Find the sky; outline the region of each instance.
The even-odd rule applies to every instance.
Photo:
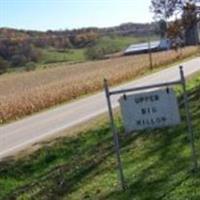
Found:
[[[21,29],[32,30],[61,30],[78,28],[94,26],[92,27],[106,27],[118,25],[122,23],[131,22],[152,22],[152,14],[149,9],[150,4],[150,0],[0,0],[0,27],[5,27]]]

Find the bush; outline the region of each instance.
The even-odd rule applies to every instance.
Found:
[[[87,59],[91,60],[102,59],[104,56],[105,55],[103,49],[98,47],[93,46],[95,47],[90,47],[85,50],[85,55],[87,58]]]
[[[5,73],[7,70],[9,66],[9,63],[1,57],[0,58],[0,74]]]
[[[25,66],[26,71],[30,71],[35,70],[36,66],[36,63],[34,62],[28,62]]]
[[[25,64],[27,61],[26,57],[23,55],[16,54],[18,55],[13,55],[11,58],[11,63],[13,67],[17,67],[20,66],[25,65]]]
[[[21,40],[14,39],[16,40],[12,40],[8,38],[9,39],[4,39],[0,40],[0,57],[6,61],[10,63],[10,67],[18,67],[23,66],[30,61],[37,62],[41,59],[42,54],[40,50],[36,48],[32,45],[30,44],[29,40],[25,39]]]
[[[34,62],[38,62],[42,57],[42,51],[33,47],[32,46],[28,56],[26,57],[28,57],[30,61]]]
[[[88,59],[93,60],[97,59],[101,59],[105,57],[105,55],[110,54],[117,52],[121,50],[120,46],[116,44],[116,42],[111,39],[113,38],[106,37],[102,39],[100,39],[98,40],[95,45],[86,49],[85,54]]]

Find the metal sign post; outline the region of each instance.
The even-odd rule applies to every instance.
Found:
[[[183,91],[184,103],[186,114],[186,118],[188,126],[188,135],[190,142],[192,154],[192,158],[193,166],[194,171],[197,171],[198,165],[196,154],[195,146],[194,141],[194,137],[192,125],[192,120],[190,111],[189,107],[189,103],[186,89],[186,83],[184,75],[183,68],[184,67],[180,66],[180,72],[182,87]]]
[[[122,190],[125,190],[126,188],[124,176],[122,164],[120,156],[120,150],[119,139],[116,126],[115,127],[113,112],[112,113],[112,108],[111,103],[109,90],[108,86],[107,81],[108,80],[104,79],[104,85],[105,91],[107,102],[109,114],[110,120],[111,128],[113,135],[114,142],[116,155],[117,161],[117,167],[119,171],[118,176],[119,174],[119,178],[121,185]]]
[[[126,96],[121,97],[121,98],[125,97],[130,99],[133,98],[124,94],[132,92],[157,88],[167,87],[167,91],[169,94],[170,99],[168,99],[168,102],[171,102],[171,109],[174,108],[174,119],[168,119],[163,115],[159,120],[160,125],[155,125],[155,120],[151,119],[146,121],[142,120],[142,122],[137,120],[137,125],[142,125],[137,129],[135,125],[134,126],[128,116],[135,116],[131,114],[138,111],[138,107],[134,107],[134,103],[131,103],[130,109],[135,109],[130,112],[130,110],[125,108],[124,110],[129,113],[123,113],[123,116],[127,116],[129,126],[131,131],[136,130],[141,130],[147,128],[147,127],[152,128],[157,128],[165,126],[171,126],[175,124],[180,124],[179,118],[178,107],[176,104],[172,90],[169,90],[168,86],[180,85],[182,86],[183,92],[184,101],[186,116],[188,127],[188,135],[190,142],[191,149],[192,155],[191,155],[193,166],[194,171],[196,171],[198,167],[194,141],[194,138],[192,126],[191,115],[189,107],[189,102],[186,89],[186,83],[182,66],[181,65],[179,69],[180,73],[180,80],[163,83],[155,84],[147,86],[144,86],[126,89],[110,91],[108,87],[107,80],[104,80],[104,85],[107,102],[110,121],[114,142],[116,155],[117,159],[117,163],[119,174],[119,181],[120,179],[122,189],[125,190],[126,188],[125,179],[124,177],[122,164],[120,156],[120,150],[119,139],[116,126],[115,125],[114,118],[112,110],[112,106],[110,97],[113,95],[122,94]],[[152,116],[157,116],[157,114],[161,113],[160,105],[155,107],[156,103],[150,109],[144,110],[144,112],[148,111],[151,115],[151,109],[157,110],[156,113],[152,113]],[[161,91],[155,94],[160,96],[166,95]],[[162,97],[161,103],[167,104]],[[146,96],[141,98],[146,99]],[[155,95],[152,91],[151,94]],[[140,109],[141,112],[144,108]],[[130,119],[134,120],[134,119],[134,117]],[[164,121],[160,121],[161,118]],[[176,108],[177,106],[177,110],[175,112]],[[135,118],[136,120],[138,117]]]

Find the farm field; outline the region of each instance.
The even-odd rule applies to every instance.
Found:
[[[156,200],[196,200],[200,199],[200,175],[199,170],[194,174],[191,169],[191,151],[187,135],[187,129],[185,121],[185,114],[183,106],[183,97],[181,96],[179,88],[177,89],[179,104],[181,109],[182,123],[176,127],[143,131],[127,136],[124,135],[120,116],[116,112],[116,120],[120,134],[121,154],[127,186],[127,191],[121,191],[117,180],[116,163],[116,158],[114,153],[113,140],[107,117],[103,116],[98,119],[93,123],[89,123],[83,130],[80,126],[76,133],[69,134],[74,130],[65,131],[67,136],[59,139],[43,143],[43,147],[32,154],[16,159],[7,160],[0,162],[0,199],[63,199],[78,200],[82,199],[109,200],[145,200],[149,199]],[[198,74],[194,79],[189,81],[188,88],[190,106],[192,113],[195,140],[198,162],[200,158],[200,137],[198,133],[200,132],[200,75]]]
[[[9,74],[2,75],[0,78],[0,122],[3,123],[20,118],[38,111],[68,101],[75,99],[79,97],[102,89],[102,80],[106,77],[112,85],[115,85],[135,78],[139,75],[143,74],[149,71],[149,55],[145,54],[133,56],[116,58],[98,61],[88,62],[70,65],[61,62],[58,67],[43,69],[39,69],[35,71]],[[198,51],[198,47],[188,47],[181,50],[181,52],[171,51],[154,53],[152,56],[153,58],[153,65],[155,69],[161,66],[174,62],[192,55],[195,55]]]

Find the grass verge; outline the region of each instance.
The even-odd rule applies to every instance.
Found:
[[[107,119],[103,120],[91,128],[91,127],[73,136],[61,138],[51,143],[46,143],[43,147],[33,154],[17,160],[9,160],[0,163],[0,199],[68,199],[72,200],[89,199],[96,199],[127,200],[131,199],[140,200],[152,199],[173,200],[184,200],[182,199],[196,200],[200,199],[200,175],[199,171],[195,175],[191,173],[190,168],[191,164],[190,159],[190,149],[186,131],[185,117],[182,102],[182,98],[180,95],[179,100],[183,120],[182,124],[173,128],[162,129],[151,131],[145,131],[125,137],[123,133],[123,129],[119,115],[116,116],[117,125],[120,131],[121,152],[125,175],[128,188],[125,192],[120,191],[117,181],[116,168],[116,162],[114,153],[112,136]],[[199,133],[200,129],[200,75],[194,79],[188,84],[190,104],[192,111],[193,122],[198,160],[200,157],[199,151],[200,141]]]

